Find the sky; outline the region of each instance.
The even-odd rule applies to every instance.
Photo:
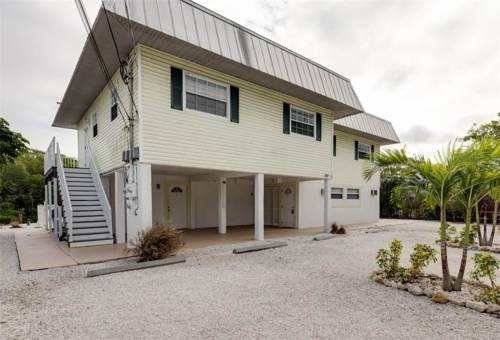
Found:
[[[403,0],[263,0],[245,1],[223,0],[198,0],[199,3],[349,78],[366,111],[391,121],[402,142],[394,147],[405,147],[410,153],[431,156],[450,140],[464,135],[473,123],[482,123],[494,120],[500,109],[500,0],[431,0],[427,1]],[[53,135],[60,141],[62,153],[77,156],[76,131],[51,127],[58,105],[63,96],[86,38],[86,33],[73,0],[0,0],[0,115],[10,123],[12,129],[20,132],[30,141],[33,148],[45,150]],[[83,0],[92,22],[98,12],[100,0]]]

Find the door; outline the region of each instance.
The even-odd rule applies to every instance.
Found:
[[[295,227],[295,190],[294,186],[289,186],[283,186],[280,191],[280,225],[287,227]]]
[[[89,167],[89,150],[90,130],[90,122],[88,122],[86,127],[84,129],[84,159],[83,167]],[[81,166],[83,165],[78,165]]]
[[[186,228],[187,224],[187,209],[186,204],[187,200],[186,189],[186,185],[178,183],[174,184],[172,183],[167,186],[167,193],[168,197],[167,202],[167,217],[168,221],[172,223],[176,228]]]

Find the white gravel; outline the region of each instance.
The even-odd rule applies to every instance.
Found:
[[[87,269],[113,265],[111,263],[63,268],[32,272],[19,272],[12,230],[0,230],[1,277],[0,286],[0,338],[32,339],[37,338],[74,338],[95,339],[99,338],[242,339],[376,339],[498,339],[500,334],[500,319],[453,305],[436,305],[428,299],[373,283],[368,278],[369,272],[375,269],[374,258],[378,248],[386,246],[393,237],[402,239],[408,253],[411,244],[418,241],[433,244],[436,237],[436,223],[419,222],[412,224],[380,228],[374,233],[367,233],[363,230],[351,231],[348,235],[319,242],[311,241],[310,237],[288,239],[290,246],[266,251],[237,255],[231,254],[232,246],[221,246],[183,252],[189,257],[185,264],[115,274],[93,278],[85,278]],[[450,249],[453,272],[458,268],[459,250]]]

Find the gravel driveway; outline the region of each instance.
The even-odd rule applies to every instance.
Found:
[[[498,339],[500,335],[500,319],[453,305],[436,305],[428,299],[373,283],[368,280],[368,273],[375,269],[374,258],[377,250],[396,237],[404,241],[406,254],[415,241],[433,244],[436,237],[437,223],[416,222],[411,224],[378,228],[368,234],[363,230],[352,231],[347,235],[320,242],[310,241],[310,237],[289,238],[289,247],[233,256],[230,245],[187,251],[188,259],[186,263],[177,265],[91,278],[84,277],[88,269],[112,265],[110,263],[53,269],[34,272],[19,272],[15,247],[12,231],[0,231],[1,273],[1,297],[0,338],[75,338],[94,339],[98,338],[243,339],[362,339]],[[450,249],[453,273],[458,269],[459,250]]]

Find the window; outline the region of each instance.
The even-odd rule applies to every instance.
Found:
[[[358,200],[360,197],[360,190],[358,189],[352,189],[348,188],[347,191],[347,199],[351,199]]]
[[[97,113],[93,113],[92,116],[93,135],[93,137],[96,137],[98,133],[97,117]]]
[[[369,160],[371,155],[371,149],[370,145],[359,143],[358,148],[358,159],[365,159]]]
[[[228,92],[229,86],[222,84],[190,74],[185,74],[185,92],[186,108],[194,110],[208,113],[224,117],[228,117]]]
[[[291,112],[290,116],[291,122],[291,132],[307,136],[314,137],[315,135],[315,114],[310,112],[305,111],[291,106]]]
[[[331,191],[331,199],[343,199],[343,188],[333,188],[332,186]]]
[[[111,110],[110,108],[111,116],[111,121],[112,121],[117,117],[118,111],[117,98],[117,94],[115,90],[111,91]]]

